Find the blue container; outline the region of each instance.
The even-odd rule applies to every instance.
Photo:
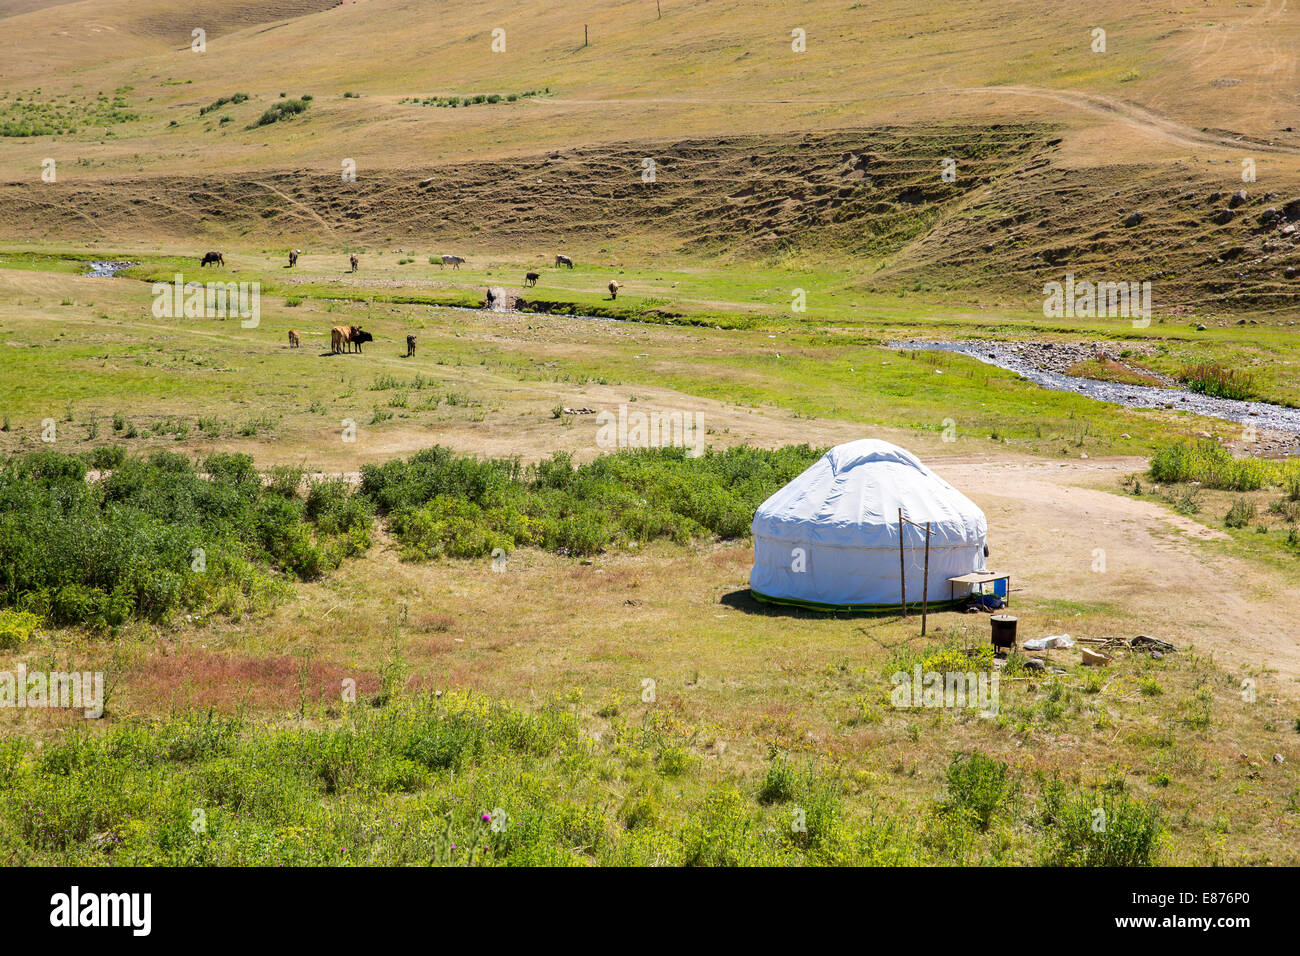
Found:
[[[1008,595],[1008,579],[1004,578],[993,582],[993,593],[997,596],[1001,597],[1005,599]]]

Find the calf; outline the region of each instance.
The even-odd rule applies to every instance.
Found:
[[[525,277],[524,286],[535,286],[540,277],[539,273],[533,272],[528,272]]]
[[[289,348],[296,348],[300,347],[300,338],[298,333],[294,330],[290,329],[288,333]]]
[[[407,345],[406,357],[412,357],[415,355],[416,345],[416,337],[413,333],[406,336],[406,347]]]

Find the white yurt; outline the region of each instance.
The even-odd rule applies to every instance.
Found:
[[[922,601],[926,540],[925,523],[930,522],[928,601],[941,604],[954,596],[948,578],[984,569],[987,522],[982,510],[907,451],[887,442],[867,438],[835,447],[759,507],[753,521],[754,563],[749,584],[755,597],[767,602],[836,609],[899,607],[905,582],[907,603]],[[964,597],[970,589],[958,587],[956,597]],[[900,509],[903,519],[900,568]]]

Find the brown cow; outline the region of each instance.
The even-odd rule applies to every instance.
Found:
[[[362,353],[362,344],[366,342],[372,342],[374,339],[372,334],[363,330],[360,326],[350,326],[348,339],[356,353]]]
[[[354,254],[355,255],[350,255],[350,271],[353,273],[357,272],[359,268],[359,260],[358,256]]]
[[[289,348],[296,348],[300,347],[300,338],[298,333],[291,328],[288,332]]]
[[[526,272],[524,286],[535,286],[540,276],[538,272]]]
[[[412,357],[415,355],[416,345],[416,335],[412,334],[408,334],[406,337],[406,342],[407,346],[406,357]]]
[[[301,250],[292,250],[289,254],[289,268],[296,266]]]
[[[331,347],[330,354],[339,354],[344,352],[346,344],[350,341],[351,328],[346,326],[336,326],[331,329]]]
[[[220,265],[224,267],[224,258],[222,253],[218,251],[212,251],[205,254],[201,261],[201,268],[210,264],[214,265]]]
[[[608,287],[612,300],[616,300],[618,292],[622,285],[617,280],[611,280]]]

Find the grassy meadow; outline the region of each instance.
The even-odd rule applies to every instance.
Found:
[[[1205,0],[1189,11],[1122,2],[839,0],[612,0],[575,9],[527,0],[229,0],[196,8],[173,0],[10,0],[0,11],[0,865],[1257,866],[1300,865],[1300,650],[1293,611],[1300,572],[1300,469],[1296,436],[1165,407],[1141,410],[1050,389],[964,354],[903,348],[914,341],[1067,345],[1073,375],[1300,408],[1300,125],[1293,123],[1299,20],[1282,0]],[[992,569],[1007,573],[1019,640],[1070,634],[1077,645],[994,661],[986,614],[954,610],[829,614],[757,603],[748,589],[753,510],[831,447],[865,437],[903,445],[985,511]],[[1045,284],[1066,279],[1150,289],[1151,320],[1045,315]],[[256,314],[168,311],[173,281],[256,289]],[[993,706],[900,699],[916,668],[999,688]],[[608,439],[611,418],[681,421],[683,440],[630,449]],[[62,706],[72,678],[42,685],[39,706],[16,706],[20,675],[85,675],[95,707]],[[332,327],[369,332],[363,351],[332,355]],[[489,290],[504,290],[515,310],[484,309]],[[113,278],[87,275],[90,261],[120,264]]]
[[[1047,654],[1054,671],[1029,671],[1018,656],[1002,671],[999,713],[894,707],[891,676],[916,665],[991,674],[984,619],[945,611],[922,639],[914,617],[822,615],[763,607],[747,595],[748,523],[755,506],[837,440],[878,433],[928,454],[1034,462],[1119,461],[1104,495],[1223,529],[1190,559],[1243,561],[1261,589],[1296,573],[1293,463],[1234,460],[1199,432],[1230,438],[1236,426],[1164,410],[1131,411],[1044,389],[964,356],[901,352],[888,344],[906,336],[1141,339],[1172,364],[1194,337],[1185,322],[1056,324],[1014,308],[974,316],[950,304],[853,296],[832,271],[666,268],[648,280],[592,266],[543,279],[536,293],[629,310],[622,321],[450,309],[528,262],[473,264],[454,277],[408,255],[366,253],[360,277],[340,275],[335,261],[307,255],[292,276],[274,253],[232,255],[221,279],[264,280],[261,322],[153,315],[151,285],[193,261],[137,251],[94,256],[141,262],[123,279],[84,279],[77,249],[9,249],[1,256],[0,340],[9,362],[3,390],[5,654],[29,668],[106,671],[104,719],[29,710],[6,720],[0,843],[8,863],[247,864],[1244,864],[1293,862],[1300,796],[1292,770],[1271,756],[1296,752],[1293,679],[1221,657],[1191,610],[1155,629],[1180,649],[1160,660],[1122,650],[1108,669],[1083,668],[1067,651]],[[1016,590],[1022,633],[1135,635],[1153,622],[1126,597],[1067,587]],[[708,454],[608,452],[587,413],[618,408],[698,413]],[[1260,384],[1291,360],[1284,331],[1223,325],[1200,348],[1253,357]],[[362,355],[328,356],[325,333],[333,324],[359,324],[376,334]],[[666,312],[733,316],[718,323],[644,314],[647,299]],[[806,314],[780,308],[794,286],[809,291]],[[616,303],[594,291],[616,274],[626,283]],[[1115,824],[1099,834],[1088,825],[1099,806]],[[419,336],[416,357],[404,358],[405,333]]]

